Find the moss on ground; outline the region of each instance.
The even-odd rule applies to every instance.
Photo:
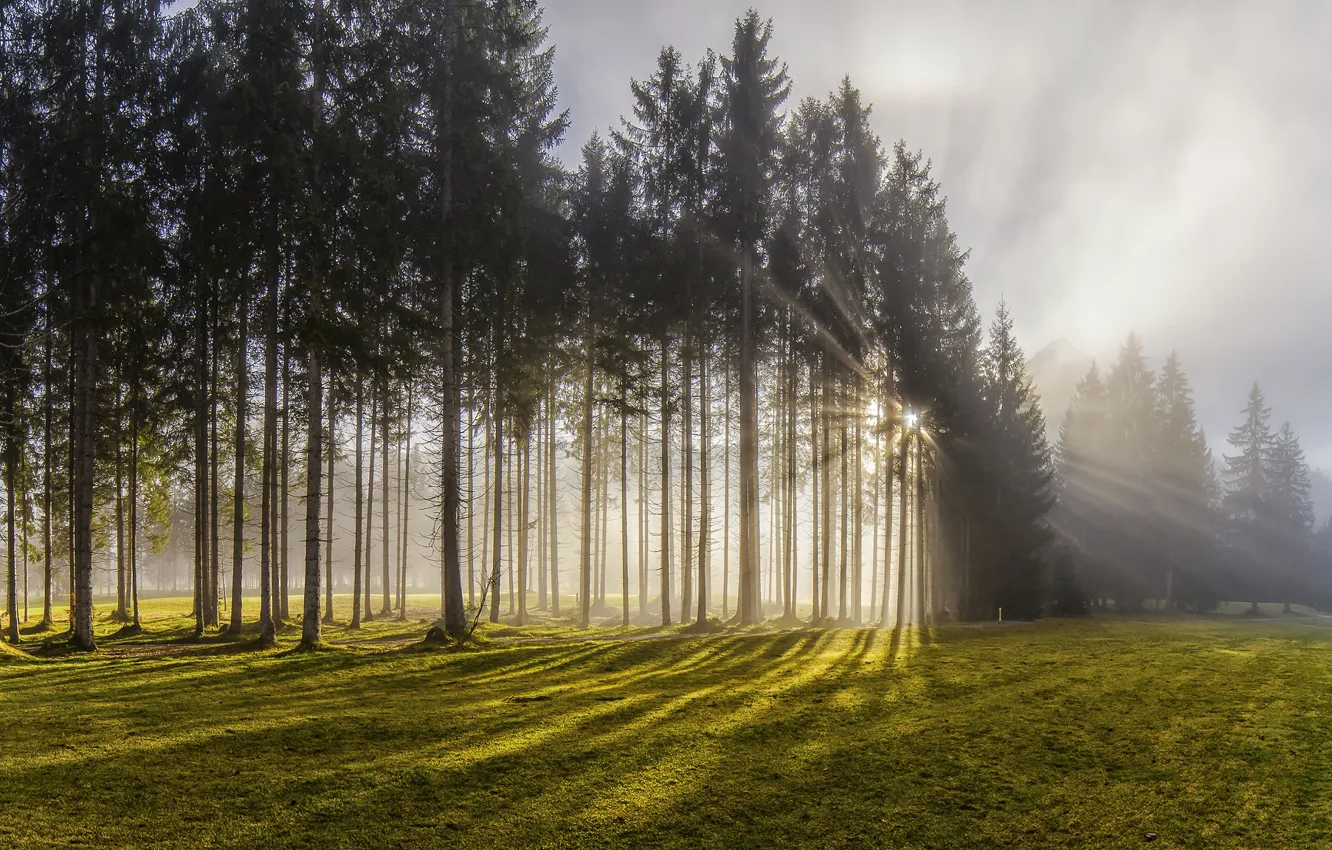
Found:
[[[101,654],[0,666],[0,715],[6,720],[0,764],[5,783],[0,835],[17,846],[422,847],[1138,847],[1154,832],[1154,847],[1314,847],[1327,843],[1332,811],[1332,622],[1319,620],[1246,621],[1215,619],[1050,621],[1008,628],[946,628],[925,639],[870,631],[747,632],[656,640],[552,640],[554,625],[505,630],[482,645],[429,650],[385,639],[313,654],[293,653],[295,630],[270,652],[221,643],[210,652],[150,653],[175,627],[168,611],[139,637],[103,640]],[[383,635],[421,636],[422,625],[383,624]]]

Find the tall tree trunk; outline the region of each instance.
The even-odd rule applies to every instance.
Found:
[[[334,393],[334,379],[330,373],[329,382],[327,418],[328,422],[327,459],[327,495],[326,500],[325,575],[324,579],[325,609],[322,619],[323,623],[331,624],[333,620],[333,599],[334,593],[332,569],[335,494],[336,418],[336,399]],[[312,352],[312,357],[317,358],[318,352]]]
[[[849,524],[848,485],[850,477],[848,473],[848,427],[846,409],[846,391],[845,382],[841,380],[838,384],[839,456],[840,465],[839,484],[841,502],[839,514],[840,529],[838,622],[844,624],[848,619],[848,601]]]
[[[124,622],[128,619],[126,574],[123,443],[122,424],[123,420],[122,375],[117,375],[115,392],[116,396],[114,419],[115,480],[116,556],[117,604],[115,618],[117,622]]]
[[[493,546],[491,572],[489,583],[490,623],[498,623],[500,615],[500,591],[502,556],[502,548],[501,544],[503,528],[502,521],[504,468],[503,459],[504,454],[503,421],[502,414],[497,408],[494,413],[494,445],[492,449],[494,462]]]
[[[883,462],[881,438],[882,417],[875,421],[873,454],[874,470],[872,481],[872,498],[871,511],[872,541],[870,557],[871,563],[871,597],[869,607],[872,618],[878,609],[878,583],[879,579],[878,560],[880,529],[880,490],[882,479]],[[878,410],[883,411],[882,398]]]
[[[210,456],[209,483],[210,502],[209,507],[209,604],[207,609],[208,625],[217,628],[220,624],[220,576],[221,568],[220,507],[220,469],[219,406],[221,355],[220,302],[217,281],[213,280],[211,288],[212,314],[212,348],[209,399]],[[138,445],[136,419],[132,452],[135,459],[131,474],[131,490],[136,490]],[[134,405],[134,417],[138,416],[139,394],[138,375],[140,370],[136,367],[131,398]],[[137,550],[131,542],[132,574],[134,579],[133,592],[137,601]],[[131,498],[131,517],[138,510],[135,501]],[[135,525],[131,519],[131,541],[136,539]],[[134,622],[138,625],[137,609]]]
[[[511,437],[505,450],[508,454],[506,469],[506,501],[504,514],[508,519],[505,530],[507,538],[507,569],[506,573],[507,583],[508,614],[512,616],[516,613],[514,580],[516,571],[515,518],[517,513],[516,502],[515,468],[518,455],[516,441]]]
[[[527,623],[528,559],[530,492],[531,453],[530,424],[522,433],[519,440],[521,447],[520,457],[521,471],[519,475],[519,512],[517,554],[518,624],[522,625]]]
[[[290,448],[290,358],[289,344],[284,344],[282,352],[282,399],[281,422],[280,489],[278,540],[279,547],[278,615],[284,621],[290,618],[290,591],[291,587],[289,567],[290,545],[290,519],[289,504],[290,482],[289,474],[291,465]],[[318,522],[316,501],[315,525],[317,529]],[[317,479],[320,471],[316,466],[314,474]],[[318,419],[318,408],[314,419]]]
[[[460,333],[454,322],[456,292],[453,280],[452,236],[453,232],[453,59],[458,38],[457,16],[454,0],[443,0],[443,42],[442,59],[445,71],[439,97],[438,118],[438,160],[436,169],[440,190],[439,218],[441,239],[448,241],[448,250],[438,250],[436,260],[440,294],[441,323],[440,369],[442,381],[441,428],[441,462],[442,516],[441,522],[443,619],[446,631],[457,640],[466,633],[466,618],[462,602],[460,557],[458,539],[460,511],[459,464],[459,430],[461,422],[461,388],[455,368],[460,342]]]
[[[486,412],[483,418],[484,443],[483,448],[483,477],[482,498],[483,504],[482,543],[479,576],[484,583],[490,556],[491,532],[491,483],[492,465],[485,457],[495,451],[493,440],[493,417],[490,412],[488,403]],[[480,585],[469,585],[469,602],[471,598],[472,587]],[[472,582],[471,567],[469,562],[469,582]]]
[[[537,527],[536,546],[538,558],[537,590],[538,594],[538,610],[544,611],[548,610],[548,585],[547,570],[548,564],[547,529],[547,508],[546,489],[549,485],[548,480],[548,465],[546,459],[547,444],[546,431],[551,424],[550,411],[546,404],[546,395],[543,391],[541,400],[538,404],[537,438],[537,467],[536,480],[537,510]]]
[[[610,450],[609,417],[604,415],[601,417],[600,440],[600,482],[599,495],[601,503],[600,512],[600,534],[598,548],[598,580],[597,595],[598,605],[602,607],[606,606],[606,581],[608,549]]]
[[[234,634],[239,634],[242,628],[245,491],[245,473],[248,385],[248,290],[242,286],[238,311],[238,345],[235,367],[237,384],[234,461],[232,595],[229,631]]]
[[[901,431],[898,458],[898,546],[896,591],[897,609],[895,627],[900,629],[908,625],[907,618],[907,574],[906,570],[907,550],[907,502],[906,477],[909,460],[908,445],[909,433],[904,416],[900,425]]]
[[[371,591],[373,568],[373,531],[375,492],[376,456],[378,442],[377,419],[381,405],[379,388],[372,377],[371,382],[371,400],[369,422],[370,441],[368,460],[368,485],[366,491],[366,504],[364,552],[363,620],[368,623],[374,620]]]
[[[724,621],[730,619],[729,602],[729,584],[731,511],[731,478],[732,436],[731,419],[731,374],[733,365],[728,352],[724,352],[725,357],[724,374],[724,395],[726,400],[724,417],[723,492],[723,531],[722,538],[723,572],[722,617]]]
[[[758,534],[759,510],[758,475],[757,393],[756,358],[753,328],[753,245],[745,243],[742,247],[741,266],[740,346],[740,480],[741,488],[740,513],[741,547],[739,564],[740,588],[738,607],[741,625],[757,624],[762,618],[758,565],[760,561]]]
[[[832,479],[831,442],[831,408],[835,402],[830,381],[827,358],[824,354],[821,366],[821,399],[820,422],[822,455],[820,464],[822,472],[821,489],[823,519],[822,556],[823,571],[822,575],[820,620],[828,620],[831,601],[833,564],[832,543],[833,539],[832,506],[835,495]]]
[[[808,366],[809,378],[811,469],[811,598],[812,602],[811,623],[816,623],[821,619],[819,594],[820,550],[821,541],[820,528],[821,523],[820,488],[821,448],[819,438],[820,407],[814,360],[812,357]]]
[[[579,572],[579,628],[587,628],[590,624],[590,608],[593,523],[592,502],[594,442],[593,438],[594,392],[594,369],[592,328],[589,314],[585,330],[582,439],[583,451],[580,496],[582,515]]]
[[[695,341],[691,326],[686,323],[686,338],[682,354],[682,396],[683,410],[682,433],[682,468],[684,478],[682,498],[683,506],[681,519],[682,527],[681,568],[681,620],[686,621],[692,605],[693,523],[694,480],[693,475],[694,452],[693,446],[693,346]]]
[[[548,453],[549,473],[548,497],[549,501],[549,527],[551,598],[551,612],[557,618],[560,614],[558,547],[558,524],[557,507],[558,479],[556,461],[556,448],[555,390],[553,384],[549,390],[549,400],[551,412],[551,422],[548,435],[549,443]]]
[[[647,614],[648,598],[648,578],[647,555],[648,520],[645,508],[646,497],[647,461],[647,437],[648,425],[646,413],[641,413],[639,419],[638,447],[639,461],[637,472],[638,483],[637,504],[637,527],[636,531],[638,555],[638,576],[639,616],[645,618]]]
[[[262,471],[260,548],[261,552],[261,601],[260,622],[261,644],[275,643],[278,613],[273,610],[275,565],[273,561],[274,513],[277,437],[278,329],[278,310],[280,279],[277,212],[275,205],[269,214],[267,242],[268,257],[265,330],[266,336],[265,359],[264,444]]]
[[[204,281],[201,276],[196,283],[196,322],[194,439],[195,459],[195,554],[193,583],[195,624],[195,636],[201,636],[208,623],[208,565],[210,557],[210,542],[208,442],[209,397],[208,390],[209,365],[208,316],[208,298]],[[119,379],[116,392],[119,398]]]
[[[132,626],[137,631],[141,629],[139,602],[138,539],[138,488],[139,472],[140,392],[137,369],[132,385],[131,400],[131,449],[129,487],[129,542],[130,580],[132,611]],[[216,488],[213,495],[216,501]],[[216,545],[216,533],[213,541]],[[213,625],[217,625],[216,616]],[[214,552],[218,551],[215,544]]]
[[[301,647],[309,650],[318,645],[321,639],[320,596],[320,500],[323,423],[323,386],[322,365],[318,350],[313,342],[308,345],[307,460],[305,565]],[[320,319],[317,282],[311,294],[312,310],[316,322]]]
[[[406,621],[406,604],[410,510],[411,505],[412,437],[414,405],[413,387],[410,380],[407,386],[405,452],[402,476],[402,519],[400,535],[401,547],[399,578],[399,620]]]
[[[356,383],[355,414],[355,477],[352,606],[351,628],[356,629],[361,626],[361,595],[363,547],[364,468],[363,449],[364,425],[364,381],[358,369],[355,379]]]
[[[6,544],[7,566],[6,591],[6,613],[8,617],[7,638],[12,645],[20,641],[16,557],[20,543],[17,537],[15,515],[17,504],[16,476],[20,455],[19,445],[20,441],[16,383],[18,379],[16,373],[7,376],[5,394],[7,420],[5,427]]]
[[[381,616],[389,616],[392,612],[390,555],[389,488],[389,400],[390,392],[386,380],[382,388],[383,402],[382,406],[381,461],[382,476],[381,491],[382,563]]]
[[[698,555],[697,622],[701,625],[706,623],[708,602],[708,581],[710,566],[710,500],[709,496],[710,480],[709,472],[710,444],[710,406],[708,349],[706,344],[701,348],[700,365],[700,440],[699,453],[700,497]]]
[[[660,388],[661,432],[661,533],[660,537],[661,581],[661,617],[663,626],[671,626],[670,586],[671,564],[671,536],[670,503],[671,499],[670,476],[669,342],[665,336],[661,341],[661,384]]]
[[[475,420],[476,402],[476,391],[471,392],[471,402],[468,406],[467,437],[467,471],[465,477],[467,485],[467,509],[468,531],[467,543],[468,607],[475,607],[475,586],[474,563],[477,555],[475,529],[476,481],[475,461],[476,457],[476,424]]]
[[[918,428],[916,434],[915,485],[915,518],[914,541],[916,545],[915,564],[915,599],[916,621],[921,627],[928,625],[926,603],[925,541],[924,536],[924,512],[925,484],[923,472],[923,464],[924,456],[922,436]]]
[[[622,567],[621,573],[622,585],[622,625],[627,627],[629,623],[629,550],[628,527],[628,432],[627,423],[628,413],[627,408],[628,402],[627,393],[628,375],[621,375],[620,424],[621,449],[620,457],[621,497],[621,545]]]
[[[853,625],[858,626],[862,625],[863,543],[863,464],[861,448],[861,427],[863,398],[861,391],[862,383],[859,373],[851,375],[854,386],[854,403],[853,407],[854,425],[853,441],[854,455],[853,462],[854,474],[852,502],[854,511],[853,532],[853,556],[852,593]]]
[[[45,342],[44,421],[43,444],[43,564],[43,607],[42,630],[49,630],[53,625],[52,598],[53,584],[53,547],[52,524],[53,500],[53,465],[54,461],[53,432],[54,403],[53,394],[53,333],[49,301],[45,308],[46,337]]]

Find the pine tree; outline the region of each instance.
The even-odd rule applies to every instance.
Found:
[[[1013,324],[1006,305],[1001,303],[991,328],[984,361],[986,392],[993,413],[991,450],[1002,471],[1000,489],[996,503],[1000,525],[993,540],[995,568],[991,589],[993,606],[1002,607],[1014,617],[1033,617],[1039,613],[1042,603],[1045,560],[1053,535],[1044,520],[1054,503],[1050,451],[1046,443],[1044,418],[1026,370],[1026,359],[1014,335]]]
[[[782,116],[778,111],[791,92],[786,67],[767,55],[773,27],[753,10],[736,22],[731,56],[722,58],[723,77],[722,116],[717,145],[719,177],[718,201],[724,212],[724,231],[739,255],[739,357],[740,499],[739,621],[744,624],[757,623],[762,617],[759,578],[759,495],[757,404],[757,311],[755,282],[758,247],[769,223],[772,182],[778,153]]]

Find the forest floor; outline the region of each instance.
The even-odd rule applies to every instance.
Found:
[[[233,847],[864,847],[1326,847],[1332,811],[1332,619],[1175,616],[1053,620],[1007,629],[944,628],[903,634],[851,629],[748,630],[670,640],[571,640],[567,625],[481,627],[477,644],[439,649],[420,646],[424,615],[406,623],[380,619],[351,635],[343,627],[328,628],[329,650],[303,654],[292,651],[299,631],[289,626],[276,650],[258,651],[251,642],[189,642],[188,599],[145,602],[145,633],[114,639],[115,623],[99,623],[101,650],[91,657],[0,654],[0,776],[0,835],[16,846]],[[621,638],[670,633],[641,627],[580,633]]]

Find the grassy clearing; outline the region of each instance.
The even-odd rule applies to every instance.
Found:
[[[1153,847],[1311,847],[1326,844],[1332,805],[1332,622],[1193,620],[1158,622],[1105,618],[990,629],[943,628],[924,645],[871,631],[756,632],[654,641],[514,643],[432,651],[401,645],[336,648],[309,656],[278,650],[141,657],[66,658],[0,666],[0,715],[7,721],[0,766],[6,781],[0,835],[21,846],[591,847],[596,846],[766,847],[1138,847],[1155,832]]]

